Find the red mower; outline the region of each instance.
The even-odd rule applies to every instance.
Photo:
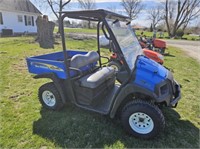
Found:
[[[154,38],[156,39],[148,39],[144,40],[140,39],[139,41],[142,48],[147,48],[147,49],[155,51],[161,54],[164,54],[165,52],[166,46],[166,42],[162,40],[158,39]]]
[[[144,48],[143,51],[144,55],[149,58],[153,60],[162,65],[164,62],[164,56],[154,51],[147,49]],[[122,60],[121,62],[117,55],[118,54],[114,53],[110,56],[110,63],[109,61],[108,66],[110,66],[114,68],[115,68],[116,71],[120,70],[120,69],[123,64]]]
[[[164,62],[164,56],[160,54],[157,52],[144,48],[143,51],[144,55],[149,58],[153,60],[162,65]]]
[[[102,36],[100,38],[100,46],[105,48],[109,48],[111,52],[113,52],[110,57],[109,64],[107,65],[114,67],[117,72],[120,69],[123,64],[123,63],[115,52],[114,47],[110,46],[109,40],[106,39],[106,37]],[[147,48],[143,48],[143,54],[147,57],[153,60],[162,65],[164,62],[164,56],[159,53],[152,50],[150,50]]]

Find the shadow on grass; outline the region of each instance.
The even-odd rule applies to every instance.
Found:
[[[172,55],[169,53],[165,53],[164,56],[169,57],[177,57],[173,55]]]
[[[166,127],[164,131],[156,138],[152,140],[143,140],[132,137],[128,135],[124,132],[120,122],[118,119],[111,119],[108,117],[97,114],[80,109],[73,106],[69,106],[60,112],[49,111],[41,108],[41,118],[34,122],[33,123],[33,133],[51,141],[54,142],[55,146],[64,148],[68,147],[73,148],[106,148],[104,147],[123,148],[157,148],[155,147],[164,148],[187,148],[185,147],[194,148],[198,148],[199,133],[199,129],[193,125],[190,121],[180,120],[180,117],[178,113],[172,109],[162,109],[166,119]]]

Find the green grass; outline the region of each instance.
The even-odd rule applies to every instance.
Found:
[[[192,41],[198,40],[199,41],[200,40],[200,36],[193,36],[189,35],[185,35],[181,38],[187,38],[187,40],[194,40]]]
[[[95,29],[81,28],[65,28],[65,33],[82,33],[95,34],[97,33],[97,30]],[[58,28],[55,28],[54,32],[57,32],[58,30]]]
[[[0,97],[1,95],[0,104],[0,148],[79,148],[163,148],[199,148],[200,111],[199,108],[200,98],[200,94],[199,90],[200,86],[200,64],[195,60],[187,56],[177,48],[169,47],[170,55],[165,57],[165,65],[173,71],[176,79],[182,86],[182,97],[177,108],[175,109],[164,108],[163,111],[166,121],[166,128],[157,139],[147,141],[128,136],[123,130],[120,121],[117,119],[112,120],[108,117],[104,116],[78,108],[71,104],[67,104],[62,111],[56,112],[43,109],[39,103],[37,96],[37,89],[48,80],[34,80],[31,74],[28,73],[25,60],[26,56],[40,55],[40,54],[53,52],[61,49],[61,45],[56,45],[55,49],[46,49],[46,50],[39,48],[38,44],[33,42],[35,40],[30,37],[23,37],[19,38],[0,38],[0,71]],[[96,50],[96,46],[94,40],[81,41],[67,40],[67,47],[70,49],[77,49]],[[108,51],[104,50],[104,54],[108,55]]]
[[[186,38],[188,40],[199,40],[200,38],[199,36],[195,36],[185,35],[181,38]],[[144,35],[146,35],[148,37],[152,37],[153,36],[153,32],[145,31],[143,31]],[[163,39],[167,39],[168,38],[165,38],[169,36],[167,32],[164,32]],[[141,36],[140,35],[142,31],[141,30],[137,30],[136,32],[137,36]],[[158,31],[157,34],[157,38],[161,37],[160,36]],[[179,40],[181,39],[176,39]]]
[[[76,28],[65,28],[65,33],[82,33],[91,34],[95,34],[97,33],[96,29],[79,28],[78,29]],[[199,36],[196,36],[184,35],[183,38],[187,38],[187,40],[199,40],[200,38]],[[145,31],[143,31],[144,35],[148,36],[146,37],[151,37],[153,36],[153,32]],[[142,31],[140,30],[136,30],[136,35],[139,36],[140,36],[140,35]],[[165,37],[168,37],[168,33],[166,32],[164,32],[164,38],[162,39],[168,39]],[[159,36],[159,32],[157,32],[157,38],[159,38],[160,34]],[[58,30],[59,29],[55,28],[54,32],[57,32]],[[102,34],[102,31],[101,32]]]

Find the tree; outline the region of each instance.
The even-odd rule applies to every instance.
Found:
[[[188,24],[188,23],[200,16],[200,8],[199,10],[200,5],[200,1],[198,0],[166,0],[165,3],[165,16],[164,16],[167,27],[168,33],[170,37],[174,37],[175,36],[178,29],[182,28],[184,31]]]
[[[107,7],[107,11],[108,10],[112,12],[117,13],[117,9],[116,6],[112,5],[111,5]]]
[[[138,14],[140,13],[144,6],[144,5],[141,4],[141,0],[122,0],[121,3],[122,6],[125,10],[127,14],[132,20],[137,18]]]
[[[56,11],[56,6],[58,8],[57,11],[61,12],[62,10],[63,12],[64,7],[72,0],[66,0],[68,1],[62,0],[57,1],[59,0],[46,0],[50,7],[52,11],[56,17],[58,19],[59,23],[60,24],[61,15],[59,12],[57,15]],[[60,26],[59,24],[58,31],[59,34],[60,32]]]
[[[72,0],[36,0],[34,1],[38,4],[42,4],[40,6],[42,9],[44,6],[48,6],[52,9],[51,10],[55,16],[58,20],[58,22],[60,22],[61,14],[56,12],[60,12],[63,11],[64,7]],[[60,25],[58,28],[58,33],[60,33]]]
[[[151,21],[152,23],[152,28],[155,29],[158,24],[164,19],[163,10],[161,6],[156,6],[158,7],[152,7],[148,12],[148,14],[147,19]]]
[[[180,30],[177,30],[176,35],[177,37],[182,38],[183,34],[184,36],[184,31],[182,29],[178,29]]]
[[[150,31],[151,32],[153,32],[153,26],[151,22]]]
[[[79,4],[80,7],[85,10],[91,10],[96,8],[96,4],[95,0],[78,0]],[[91,28],[91,23],[92,22],[88,21],[88,28]]]

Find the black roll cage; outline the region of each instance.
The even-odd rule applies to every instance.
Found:
[[[111,12],[106,10],[100,9],[97,10],[93,10],[79,11],[68,11],[58,12],[61,14],[61,18],[59,23],[61,32],[62,44],[64,56],[65,70],[70,80],[70,68],[69,61],[67,61],[68,56],[66,50],[66,45],[65,38],[64,27],[63,22],[66,17],[74,19],[77,19],[90,21],[94,21],[98,22],[97,27],[97,34],[98,54],[101,56],[99,41],[100,29],[100,24],[103,23],[102,27],[105,26],[107,30],[110,35],[110,37],[117,50],[116,51],[118,55],[122,60],[124,63],[125,67],[130,75],[131,71],[123,56],[122,52],[118,43],[114,35],[107,22],[105,18],[107,17],[108,18],[121,20],[126,21],[130,21],[130,19],[128,17]],[[100,58],[99,60],[100,68],[102,65],[101,59]]]

